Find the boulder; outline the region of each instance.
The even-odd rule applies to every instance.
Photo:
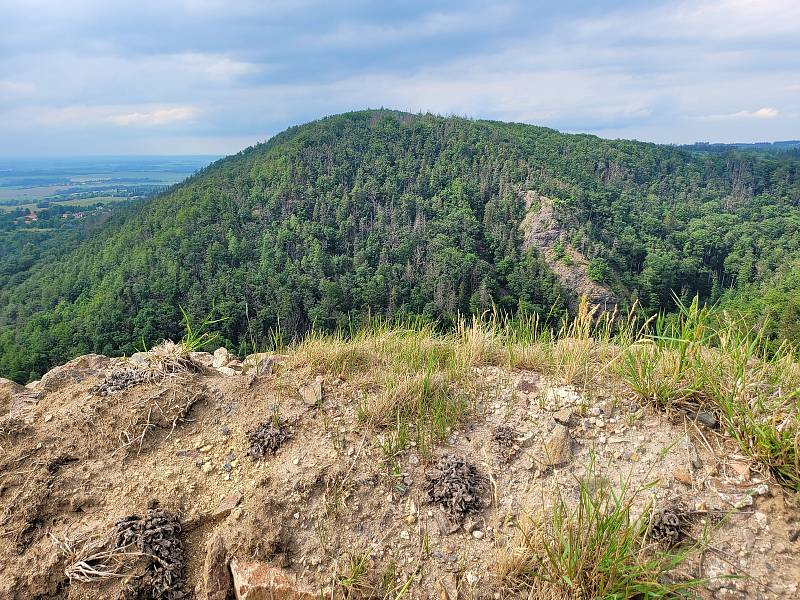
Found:
[[[218,369],[227,366],[231,361],[235,360],[236,357],[229,352],[226,348],[220,346],[213,354],[212,367]]]
[[[212,540],[208,546],[205,560],[203,573],[205,584],[206,600],[225,600],[228,598],[232,583],[231,574],[227,562],[227,552],[223,538],[217,534]]]
[[[97,374],[109,364],[110,359],[104,355],[88,354],[74,359],[63,365],[56,367],[44,375],[36,389],[46,392],[52,392],[63,388],[70,384],[84,379]]]
[[[320,595],[298,581],[296,577],[281,569],[262,562],[255,561],[247,562],[240,562],[232,561],[230,565],[236,600],[318,600]]]
[[[546,438],[543,444],[542,456],[541,461],[545,466],[552,467],[558,466],[568,462],[572,457],[572,441],[568,429],[563,425],[557,424]]]

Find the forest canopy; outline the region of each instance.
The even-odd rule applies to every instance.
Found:
[[[268,141],[217,162],[166,193],[119,211],[59,253],[50,248],[35,263],[4,256],[3,286],[0,297],[0,375],[21,381],[35,378],[62,361],[87,352],[117,355],[181,335],[181,306],[196,320],[214,313],[222,342],[235,350],[267,346],[277,333],[286,340],[312,329],[350,329],[373,317],[421,316],[447,327],[460,315],[495,309],[511,316],[523,312],[552,317],[564,314],[573,291],[561,282],[539,250],[524,249],[521,223],[527,211],[524,193],[531,190],[551,200],[567,245],[586,258],[590,279],[609,288],[624,308],[637,301],[646,312],[671,311],[676,301],[696,296],[768,321],[770,335],[800,343],[800,158],[794,153],[735,150],[703,153],[669,146],[567,134],[535,126],[379,110],[347,113],[291,128]]]

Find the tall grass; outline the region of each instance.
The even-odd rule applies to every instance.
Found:
[[[715,413],[722,426],[754,461],[770,470],[783,485],[800,491],[800,371],[794,349],[767,343],[760,331],[748,327],[742,320],[695,301],[680,305],[677,317],[640,318],[635,309],[626,315],[600,314],[583,298],[576,315],[555,327],[546,326],[535,316],[506,317],[492,313],[460,319],[452,331],[443,331],[423,319],[375,320],[363,329],[339,334],[311,334],[294,346],[294,359],[316,371],[352,380],[369,391],[359,413],[363,420],[393,436],[392,453],[400,452],[412,439],[425,451],[446,437],[449,430],[469,413],[475,399],[484,389],[482,369],[491,366],[539,371],[564,384],[573,384],[587,392],[603,382],[621,382],[637,397],[667,411],[685,411],[692,416],[701,410]]]
[[[704,306],[695,298],[691,304],[680,304],[677,319],[657,318],[646,332],[627,346],[618,373],[627,386],[640,397],[668,410],[682,410],[694,415],[701,410],[715,414],[723,429],[737,441],[742,451],[772,472],[778,481],[793,490],[800,491],[800,367],[794,359],[795,351],[785,343],[775,346],[764,339],[762,331],[751,327],[741,319],[726,312]]]

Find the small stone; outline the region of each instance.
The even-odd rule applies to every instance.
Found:
[[[484,532],[478,529],[475,529],[472,533],[473,538],[479,540],[484,538]]]
[[[294,463],[292,464],[296,466],[300,464],[300,459],[298,458],[294,458],[292,462]]]
[[[568,462],[572,457],[572,441],[568,430],[565,426],[558,424],[544,441],[542,455],[542,463],[547,466],[557,466]]]
[[[697,421],[709,428],[714,429],[718,428],[718,420],[714,412],[702,410],[697,412],[696,417]]]
[[[53,415],[48,413],[44,417],[44,422],[46,423],[52,420],[53,419]]]
[[[467,581],[470,586],[474,586],[475,584],[478,580],[478,576],[473,573],[474,572],[468,571],[465,576],[465,577]]]
[[[447,573],[437,582],[436,586],[439,600],[458,600],[458,580],[455,573]]]
[[[212,463],[210,462],[204,462],[201,468],[202,472],[207,474],[213,471],[214,467]]]
[[[538,391],[539,387],[537,384],[537,382],[529,379],[523,379],[517,384],[516,389],[521,392],[526,393],[530,393]]]
[[[213,445],[211,444],[207,444],[199,448],[200,452],[206,453],[210,451],[213,447]]]
[[[757,510],[754,514],[755,520],[760,528],[766,528],[768,523],[768,519],[766,514]]]
[[[323,393],[322,390],[322,385],[321,381],[314,381],[314,382],[304,385],[299,388],[299,392],[304,402],[309,405],[316,405],[321,402]]]
[[[687,486],[692,486],[692,477],[689,471],[685,469],[679,468],[673,471],[673,477],[679,482]]]
[[[223,498],[223,499],[213,513],[213,516],[220,516],[229,514],[240,502],[242,499],[242,494],[238,492],[232,492]]]
[[[594,406],[589,409],[588,413],[592,416],[597,417],[601,415],[603,410],[599,407]]]
[[[730,464],[731,469],[743,480],[749,480],[750,476],[750,469],[749,464],[744,462],[736,461]]]
[[[473,533],[478,527],[477,522],[473,519],[469,518],[465,520],[462,526],[465,532],[469,533]]]
[[[572,408],[566,407],[556,412],[553,416],[556,421],[557,422],[563,425],[568,425],[573,416],[574,412]]]
[[[524,433],[515,439],[517,444],[521,448],[528,448],[532,446],[535,440],[535,433],[531,431]]]
[[[402,530],[400,533],[400,538],[404,540],[408,540],[410,539],[410,535],[408,531],[406,530]]]

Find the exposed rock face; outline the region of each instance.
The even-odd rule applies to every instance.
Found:
[[[318,600],[319,596],[312,590],[299,583],[296,578],[280,569],[261,562],[231,562],[230,566],[233,579],[236,600]]]
[[[108,357],[101,355],[90,354],[78,357],[63,365],[55,368],[44,375],[39,383],[35,388],[38,391],[50,392],[58,390],[72,383],[80,381],[88,377],[98,373],[107,366],[110,361]]]
[[[565,288],[575,292],[571,302],[575,303],[577,298],[583,295],[587,296],[591,306],[597,306],[600,311],[613,311],[617,304],[617,300],[609,288],[591,280],[588,275],[588,262],[582,254],[565,243],[567,232],[557,220],[551,199],[540,195],[534,191],[524,192],[527,213],[520,226],[524,233],[523,249],[536,248]],[[553,249],[558,242],[564,243],[566,252],[571,259],[572,264],[568,266],[555,257]]]

